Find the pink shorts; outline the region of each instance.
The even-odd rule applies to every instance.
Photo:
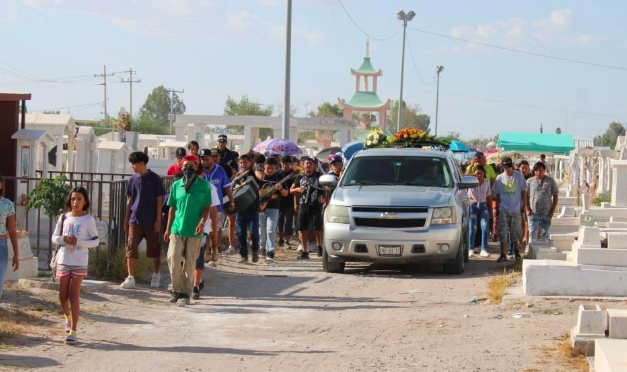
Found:
[[[58,264],[56,271],[56,279],[59,280],[64,277],[77,278],[83,278],[87,276],[88,268],[85,266],[66,265],[62,264]]]

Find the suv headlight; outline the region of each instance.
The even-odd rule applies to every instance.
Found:
[[[454,224],[456,221],[456,213],[454,207],[443,207],[441,208],[434,208],[431,219],[431,225],[435,225]]]
[[[349,224],[350,222],[348,211],[348,207],[344,206],[334,205],[329,205],[326,215],[326,221],[336,223]]]

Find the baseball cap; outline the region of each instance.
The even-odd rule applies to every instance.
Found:
[[[513,166],[513,162],[511,158],[512,157],[506,157],[502,159],[501,165],[505,168],[512,168]]]
[[[190,161],[194,161],[197,165],[199,162],[198,158],[194,155],[192,154],[188,154],[183,157],[183,162]]]
[[[342,156],[338,154],[335,154],[331,156],[329,160],[330,160],[330,164],[333,164],[339,162],[343,162]]]
[[[223,134],[220,134],[218,137],[217,141],[220,142],[228,142],[228,138],[227,135]]]
[[[175,152],[175,156],[178,158],[182,158],[186,156],[186,149],[182,147],[178,147]]]
[[[212,156],[212,151],[209,149],[208,149],[204,148],[206,149],[201,149],[199,152],[199,156],[202,157],[208,156],[206,157]]]

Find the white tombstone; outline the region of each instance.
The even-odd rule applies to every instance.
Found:
[[[598,304],[592,305],[582,305],[579,306],[577,328],[578,334],[593,335],[601,335],[605,338],[605,329],[604,325],[603,312]]]
[[[17,177],[31,178],[35,178],[37,163],[41,160],[44,177],[47,177],[48,165],[48,152],[51,144],[54,143],[54,139],[46,130],[26,129],[21,129],[12,135],[12,139],[17,140],[16,173]],[[23,180],[18,183],[16,195],[17,200],[30,189],[34,188],[36,182]],[[38,155],[43,158],[37,159]]]
[[[81,172],[90,173],[94,171],[96,167],[96,158],[95,153],[97,149],[97,138],[95,135],[94,128],[87,126],[81,126],[78,130],[76,141],[76,153],[75,172]]]
[[[130,131],[125,131],[124,134],[124,138],[126,145],[129,149],[130,150],[135,151],[139,151],[138,148],[138,140],[139,134],[138,132]]]
[[[17,240],[18,247],[19,267],[17,271],[14,271],[12,267],[13,251],[11,240],[7,238],[8,246],[9,257],[7,265],[7,275],[6,280],[15,281],[24,278],[36,278],[38,275],[38,259],[33,256],[28,235],[18,235],[18,242]]]
[[[124,142],[102,141],[98,146],[98,158],[97,173],[111,173],[126,174],[126,165],[128,162],[126,158],[129,150]]]
[[[627,206],[627,160],[612,160],[611,164],[613,172],[612,182],[611,205],[614,207],[623,207]]]

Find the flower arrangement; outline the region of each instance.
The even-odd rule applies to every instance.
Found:
[[[433,135],[430,135],[426,132],[413,128],[406,128],[399,131],[391,138],[390,142],[393,146],[408,147],[416,147],[431,146],[448,147],[450,144],[450,139],[446,138],[440,138]]]
[[[450,144],[450,139],[433,136],[424,131],[413,128],[409,129],[403,129],[399,131],[393,136],[388,137],[379,127],[371,130],[365,141],[365,148],[405,147],[411,148],[412,147],[418,148],[427,146],[443,148],[447,148]]]
[[[381,128],[375,128],[371,130],[366,139],[365,148],[384,147],[388,147],[389,143],[386,135]]]

